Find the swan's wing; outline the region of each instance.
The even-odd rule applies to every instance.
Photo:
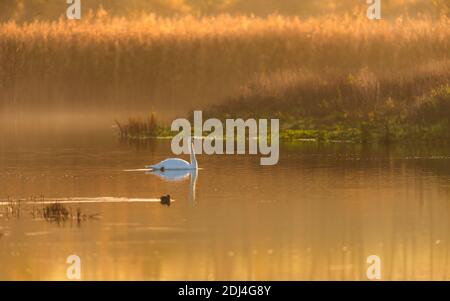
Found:
[[[170,158],[172,159],[167,159],[157,164],[147,166],[146,168],[150,169],[157,170],[164,168],[166,170],[189,169],[191,168],[191,164],[188,162],[184,160],[176,158]]]

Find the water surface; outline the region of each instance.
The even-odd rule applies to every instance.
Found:
[[[79,208],[87,214],[99,214],[102,218],[76,222],[51,223],[31,215],[32,205],[23,204],[20,217],[0,216],[0,280],[66,280],[67,256],[74,254],[81,258],[82,280],[204,280],[362,280],[366,279],[367,257],[376,254],[382,259],[382,279],[450,279],[449,252],[450,150],[444,147],[434,148],[413,146],[365,147],[348,144],[320,144],[309,142],[281,145],[279,165],[260,167],[259,156],[198,156],[200,169],[193,182],[190,175],[175,182],[140,171],[130,171],[171,156],[170,141],[131,143],[119,140],[111,129],[102,131],[72,132],[58,131],[34,134],[26,137],[13,131],[0,135],[0,200],[44,195],[47,200],[61,199],[72,210]],[[168,194],[176,200],[169,208],[158,203],[159,197]]]

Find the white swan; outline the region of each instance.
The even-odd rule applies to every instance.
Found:
[[[152,171],[161,171],[163,172],[167,170],[169,171],[172,170],[197,170],[198,168],[196,159],[195,155],[194,146],[193,140],[191,140],[190,147],[190,163],[185,160],[184,160],[177,158],[172,158],[164,160],[154,165],[152,165],[146,166],[146,168],[151,170]]]

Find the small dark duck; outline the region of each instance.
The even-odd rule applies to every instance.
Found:
[[[162,205],[170,206],[171,202],[171,198],[170,195],[165,195],[167,196],[162,196],[160,197],[160,201]]]

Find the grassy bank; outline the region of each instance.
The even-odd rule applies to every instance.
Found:
[[[431,70],[413,73],[407,78],[399,76],[388,78],[378,78],[372,74],[361,74],[357,76],[348,76],[335,81],[305,79],[302,74],[294,74],[289,85],[278,85],[275,80],[265,80],[256,85],[251,86],[251,90],[236,96],[224,104],[214,106],[205,112],[207,117],[217,117],[221,119],[232,118],[279,118],[281,123],[281,139],[287,140],[310,139],[321,141],[348,141],[364,143],[419,142],[450,143],[450,104],[449,65],[442,64],[431,68]]]
[[[395,101],[389,96],[385,101],[371,102],[365,110],[360,106],[340,106],[335,103],[324,110],[325,100],[307,106],[303,103],[283,103],[290,100],[284,95],[279,95],[280,99],[270,99],[270,111],[267,106],[259,107],[254,105],[265,98],[261,94],[256,100],[243,99],[224,105],[216,106],[207,112],[207,117],[218,118],[224,120],[228,118],[279,118],[282,126],[280,133],[280,139],[285,141],[302,140],[331,141],[345,141],[361,143],[379,143],[386,144],[395,142],[434,143],[450,143],[450,85],[444,84],[428,93],[411,101]],[[121,137],[135,139],[171,137],[176,133],[171,132],[169,127],[158,123],[153,114],[147,120],[130,118],[128,123],[124,124],[117,123]],[[298,106],[303,106],[297,110]]]
[[[120,138],[135,139],[162,138],[170,137],[174,136],[170,129],[166,124],[160,122],[156,119],[155,114],[152,113],[148,118],[131,117],[125,122],[121,122],[115,119],[115,123],[119,132]]]

